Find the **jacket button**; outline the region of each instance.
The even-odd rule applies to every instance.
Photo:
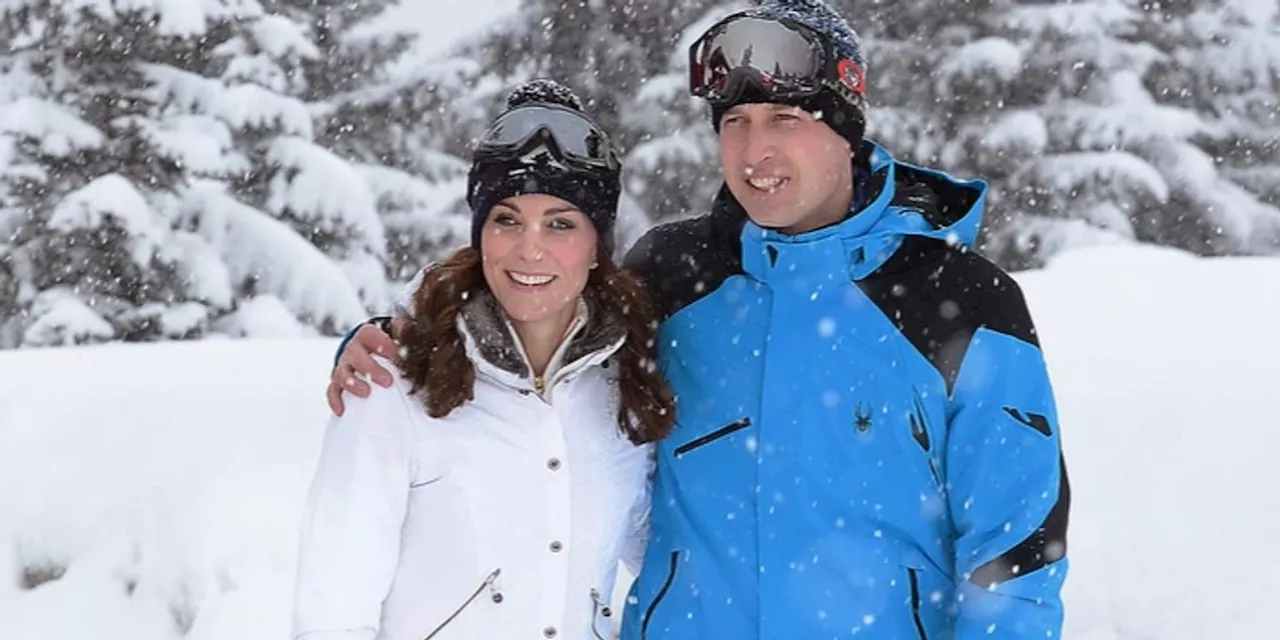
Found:
[[[550,470],[554,471],[559,469],[561,464],[558,458],[552,457],[547,462],[547,466]]]
[[[544,637],[549,638],[554,638],[557,634],[557,630],[553,627],[548,627],[543,630]]]
[[[500,593],[494,593],[491,598],[493,602],[499,604],[503,602],[503,595]]]
[[[551,551],[557,553],[561,551],[563,547],[562,543],[559,541],[554,541],[550,543],[549,547]]]

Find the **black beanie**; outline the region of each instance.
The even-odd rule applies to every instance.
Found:
[[[506,198],[527,194],[545,194],[560,198],[575,205],[593,224],[597,232],[602,253],[612,254],[614,247],[614,229],[621,190],[620,171],[603,171],[587,172],[570,169],[557,162],[548,154],[541,154],[531,159],[508,161],[474,161],[468,175],[468,204],[472,212],[471,246],[479,251],[481,230],[491,208]],[[527,104],[549,104],[562,106],[585,114],[580,99],[568,88],[552,80],[536,79],[520,85],[507,96],[504,113]]]
[[[839,57],[853,62],[861,73],[855,78],[861,89],[856,92],[843,89],[824,88],[816,95],[796,100],[780,100],[768,97],[760,91],[747,90],[731,102],[711,105],[713,126],[718,134],[722,116],[730,108],[738,104],[761,103],[788,104],[819,115],[822,121],[847,140],[855,151],[860,147],[865,130],[867,104],[865,98],[866,76],[866,62],[858,34],[842,17],[823,0],[764,0],[756,7],[742,11],[734,15],[776,20],[787,19],[803,24],[828,40]]]

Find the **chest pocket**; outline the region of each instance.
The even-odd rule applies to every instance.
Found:
[[[736,442],[735,434],[752,427],[751,417],[745,416],[703,434],[695,436],[685,433],[683,442],[676,445],[672,453],[676,458],[680,458],[701,448],[713,445],[722,440],[727,440],[721,446],[733,446]]]

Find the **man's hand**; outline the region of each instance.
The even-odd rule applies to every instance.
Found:
[[[360,397],[367,397],[372,390],[360,376],[367,377],[384,388],[392,385],[392,376],[387,370],[376,363],[372,356],[379,355],[399,363],[398,347],[391,337],[373,324],[362,325],[347,344],[332,372],[327,394],[328,404],[335,415],[341,416],[345,410],[341,395],[344,389]],[[398,331],[403,325],[403,318],[396,318],[394,330]]]

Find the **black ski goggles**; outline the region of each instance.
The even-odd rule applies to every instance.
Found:
[[[735,101],[749,82],[769,95],[782,100],[810,97],[825,87],[834,88],[838,85],[855,94],[864,94],[864,73],[860,65],[849,59],[838,58],[832,45],[807,26],[788,19],[770,19],[745,16],[731,16],[710,27],[689,49],[690,92],[715,104]]]
[[[532,161],[545,148],[558,161],[570,168],[586,170],[619,171],[620,161],[607,135],[593,122],[577,111],[554,104],[530,104],[519,107],[499,116],[484,133],[476,147],[475,158],[479,160]]]

